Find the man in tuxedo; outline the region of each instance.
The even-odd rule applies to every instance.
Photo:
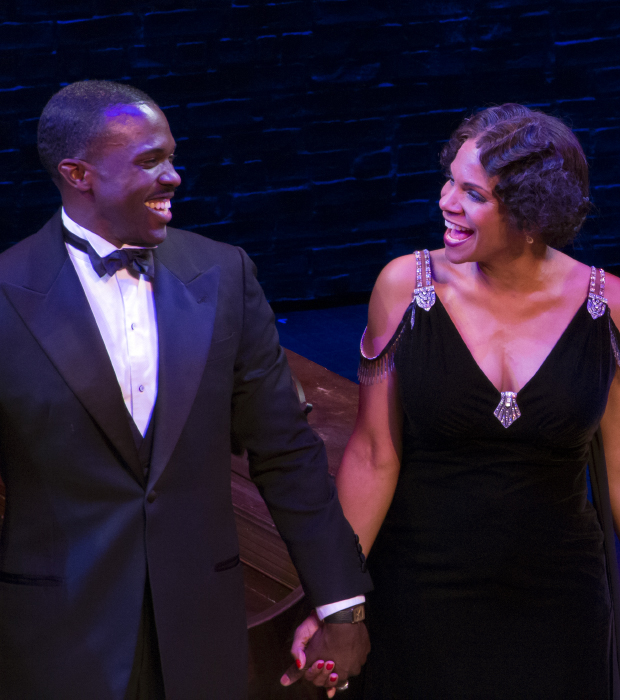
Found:
[[[287,545],[310,601],[327,620],[312,640],[307,666],[317,659],[335,659],[340,685],[365,659],[368,643],[364,624],[345,622],[359,616],[361,595],[371,587],[364,563],[328,476],[324,449],[301,413],[268,304],[254,276],[254,267],[242,250],[170,227],[171,203],[180,179],[173,165],[175,145],[166,118],[150,97],[132,87],[101,80],[67,85],[46,105],[39,124],[40,157],[61,192],[63,208],[37,233],[0,255],[0,474],[6,486],[6,514],[0,542],[0,700],[166,700],[239,699],[247,697],[247,645],[243,584],[230,492],[230,438],[248,449],[251,472]],[[324,672],[315,675],[317,684],[335,685]]]

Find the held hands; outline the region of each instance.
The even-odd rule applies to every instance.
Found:
[[[333,698],[338,687],[342,686],[350,676],[358,675],[370,650],[370,644],[366,627],[363,622],[352,623],[321,623],[314,612],[296,630],[291,650],[292,656],[296,659],[296,663],[290,666],[281,679],[281,684],[286,686],[295,682],[301,677],[317,686],[326,687],[328,698]]]

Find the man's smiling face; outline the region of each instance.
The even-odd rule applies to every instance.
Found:
[[[102,134],[91,147],[88,157],[92,176],[89,198],[89,228],[118,247],[124,244],[143,246],[156,246],[166,238],[166,224],[171,220],[170,201],[181,180],[172,163],[176,145],[163,112],[155,104],[117,105],[106,112],[106,126]]]

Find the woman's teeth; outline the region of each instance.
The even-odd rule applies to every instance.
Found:
[[[463,227],[459,226],[447,220],[445,220],[445,224],[448,229],[454,230],[458,232],[464,232],[471,233],[472,231],[473,230]]]
[[[457,225],[449,221],[445,220],[445,224],[447,229],[447,237],[451,240],[455,242],[461,242],[469,238],[473,234],[473,230],[463,227]]]
[[[159,199],[157,200],[150,200],[145,202],[146,206],[152,209],[157,210],[166,210],[170,209],[171,205],[171,201],[168,199]]]

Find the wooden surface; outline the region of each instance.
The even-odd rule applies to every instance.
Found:
[[[231,461],[232,473],[231,477],[232,495],[240,546],[240,557],[244,567],[246,606],[249,628],[263,623],[279,614],[302,598],[303,592],[293,565],[258,490],[250,480],[247,458],[233,455]],[[286,349],[288,363],[302,388],[305,399],[313,407],[308,416],[309,423],[325,442],[331,474],[335,474],[354,423],[357,404],[357,386],[352,382]]]
[[[285,350],[290,367],[302,385],[308,402],[312,404],[313,408],[308,417],[309,423],[325,443],[331,473],[335,475],[341,461],[348,440],[353,430],[357,411],[358,395],[358,386],[353,382],[289,350]]]
[[[249,674],[250,678],[249,700],[325,700],[325,692],[307,684],[298,683],[288,688],[281,687],[278,679],[291,662],[289,651],[295,627],[305,618],[309,611],[300,586],[291,590],[288,597],[277,599],[277,586],[289,587],[293,582],[288,577],[292,565],[282,542],[275,544],[268,523],[275,529],[264,504],[253,484],[248,482],[241,488],[240,482],[242,467],[233,457],[233,499],[240,542],[240,556],[244,565],[246,604],[248,615],[250,650]],[[306,401],[313,405],[308,417],[309,423],[326,444],[330,472],[335,475],[354,425],[357,408],[358,389],[356,384],[286,349],[287,357],[292,370],[302,386]],[[238,512],[240,504],[246,501],[252,493],[251,517]],[[276,561],[271,574],[263,573],[274,552],[283,558]],[[249,521],[259,528],[260,534],[247,532],[246,528]],[[264,557],[262,566],[255,563],[258,554]],[[234,502],[237,496],[242,496],[244,501]],[[251,548],[260,540],[259,550]]]

